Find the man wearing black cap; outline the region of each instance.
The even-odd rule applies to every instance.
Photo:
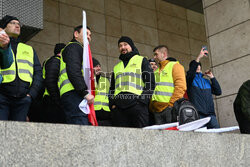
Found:
[[[92,57],[93,62],[93,66],[95,77],[95,98],[94,107],[99,127],[100,126],[111,126],[111,115],[109,107],[109,101],[108,97],[110,85],[110,81],[109,80],[108,75],[107,75],[101,71],[101,65],[99,61],[97,59],[93,58]]]
[[[19,20],[15,17],[6,15],[0,22],[3,29],[4,29],[8,36],[0,36],[1,49],[2,54],[4,49],[11,48],[13,55],[13,59],[14,61],[10,67],[6,69],[1,69],[1,73],[3,77],[3,81],[0,87],[0,120],[6,120],[25,121],[32,99],[35,99],[39,91],[42,87],[42,72],[41,65],[34,49],[30,46],[20,42],[18,38],[21,30],[21,26]]]
[[[61,51],[66,45],[63,43],[58,43],[55,45],[54,52],[54,56],[50,57],[47,61],[44,62],[43,67],[43,74],[45,86],[45,92],[43,97],[44,111],[44,122],[55,123],[65,123],[65,117],[63,112],[60,106],[60,94],[58,86],[58,79],[60,71],[60,65]]]
[[[149,123],[149,115],[148,108],[149,100],[154,90],[155,86],[155,80],[153,71],[147,59],[139,55],[139,53],[132,40],[129,37],[123,36],[118,40],[118,46],[120,53],[119,59],[121,60],[114,68],[114,72],[112,76],[110,89],[112,96],[110,96],[110,103],[109,105],[112,113],[113,119],[113,123],[115,126],[126,127],[136,127],[141,128],[147,126]]]
[[[212,94],[217,95],[221,95],[222,92],[220,86],[218,82],[210,70],[208,70],[203,74],[201,70],[201,66],[200,59],[206,56],[207,56],[208,52],[205,48],[202,48],[196,60],[191,61],[189,65],[189,69],[187,73],[187,93],[190,101],[193,103],[199,114],[200,118],[208,117],[212,117],[211,118],[210,122],[206,125],[208,129],[209,128],[219,128],[219,125],[215,114],[214,107],[213,98]],[[210,80],[203,78],[204,75],[207,76]]]

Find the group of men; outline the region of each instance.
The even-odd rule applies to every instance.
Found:
[[[205,117],[209,116],[212,118],[208,125],[209,128],[215,128],[219,127],[214,110],[212,94],[219,95],[221,94],[220,86],[210,70],[202,75],[201,68],[200,59],[206,56],[208,51],[203,48],[196,60],[192,61],[186,79],[184,67],[175,59],[169,57],[169,50],[167,46],[163,45],[157,46],[153,51],[154,59],[148,60],[140,55],[132,39],[126,36],[122,36],[118,42],[118,48],[120,52],[120,62],[114,66],[111,76],[101,71],[101,63],[93,57],[93,62],[95,78],[95,97],[89,93],[84,79],[83,60],[83,26],[76,26],[73,32],[73,38],[67,45],[60,43],[55,46],[54,55],[43,63],[43,71],[35,51],[32,47],[19,41],[18,37],[20,34],[20,22],[16,17],[10,16],[5,16],[1,21],[1,27],[6,33],[0,34],[0,59],[2,82],[0,86],[0,120],[9,120],[26,121],[31,102],[37,99],[38,94],[42,92],[42,108],[43,122],[65,123],[70,124],[88,125],[88,115],[80,110],[79,105],[85,98],[88,104],[94,104],[98,124],[106,126],[133,127],[141,128],[153,124],[158,124],[171,123],[173,119],[172,108],[175,101],[183,97],[186,91],[190,100],[196,107],[201,117]],[[91,31],[87,27],[87,38],[90,43],[91,40]],[[204,75],[208,76],[211,80],[203,78]],[[8,57],[9,63],[4,63]],[[44,85],[46,91],[41,91]],[[37,112],[36,109],[32,112]]]

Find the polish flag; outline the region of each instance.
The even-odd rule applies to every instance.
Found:
[[[95,96],[95,88],[94,75],[92,57],[91,52],[88,40],[87,39],[87,30],[86,17],[86,13],[87,12],[83,11],[83,24],[82,22],[83,29],[82,27],[83,35],[83,49],[84,47],[83,54],[83,66],[84,76],[85,82],[88,88],[88,92],[94,96]],[[97,122],[94,108],[94,104],[90,104],[89,107],[90,110],[88,116],[89,122],[94,126],[98,126],[98,124]]]

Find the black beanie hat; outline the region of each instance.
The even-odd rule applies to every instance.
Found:
[[[92,57],[93,65],[93,67],[97,67],[95,66],[100,65],[100,62],[96,59]]]
[[[7,15],[3,17],[0,21],[0,28],[3,28],[4,29],[10,21],[15,20],[19,21],[16,17]]]
[[[129,44],[133,51],[135,47],[135,46],[131,38],[130,38],[126,36],[122,36],[119,40],[118,42],[118,46],[120,42],[125,42]]]
[[[192,66],[197,63],[195,60],[192,60],[189,65],[189,70],[191,67]],[[199,61],[198,64],[199,65],[202,67],[201,63]]]
[[[54,55],[56,55],[60,53],[62,49],[66,46],[64,43],[57,43],[55,46],[54,51]]]

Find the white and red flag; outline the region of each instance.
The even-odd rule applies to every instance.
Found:
[[[86,13],[87,12],[83,11],[83,24],[82,22],[83,29],[82,27],[83,35],[83,66],[84,76],[85,82],[88,88],[88,92],[94,96],[95,96],[95,88],[94,75],[92,57],[91,52],[89,44],[87,37],[87,28],[86,17]],[[90,123],[95,126],[99,126],[98,125],[96,118],[94,107],[94,104],[89,104],[89,111],[88,118]]]

